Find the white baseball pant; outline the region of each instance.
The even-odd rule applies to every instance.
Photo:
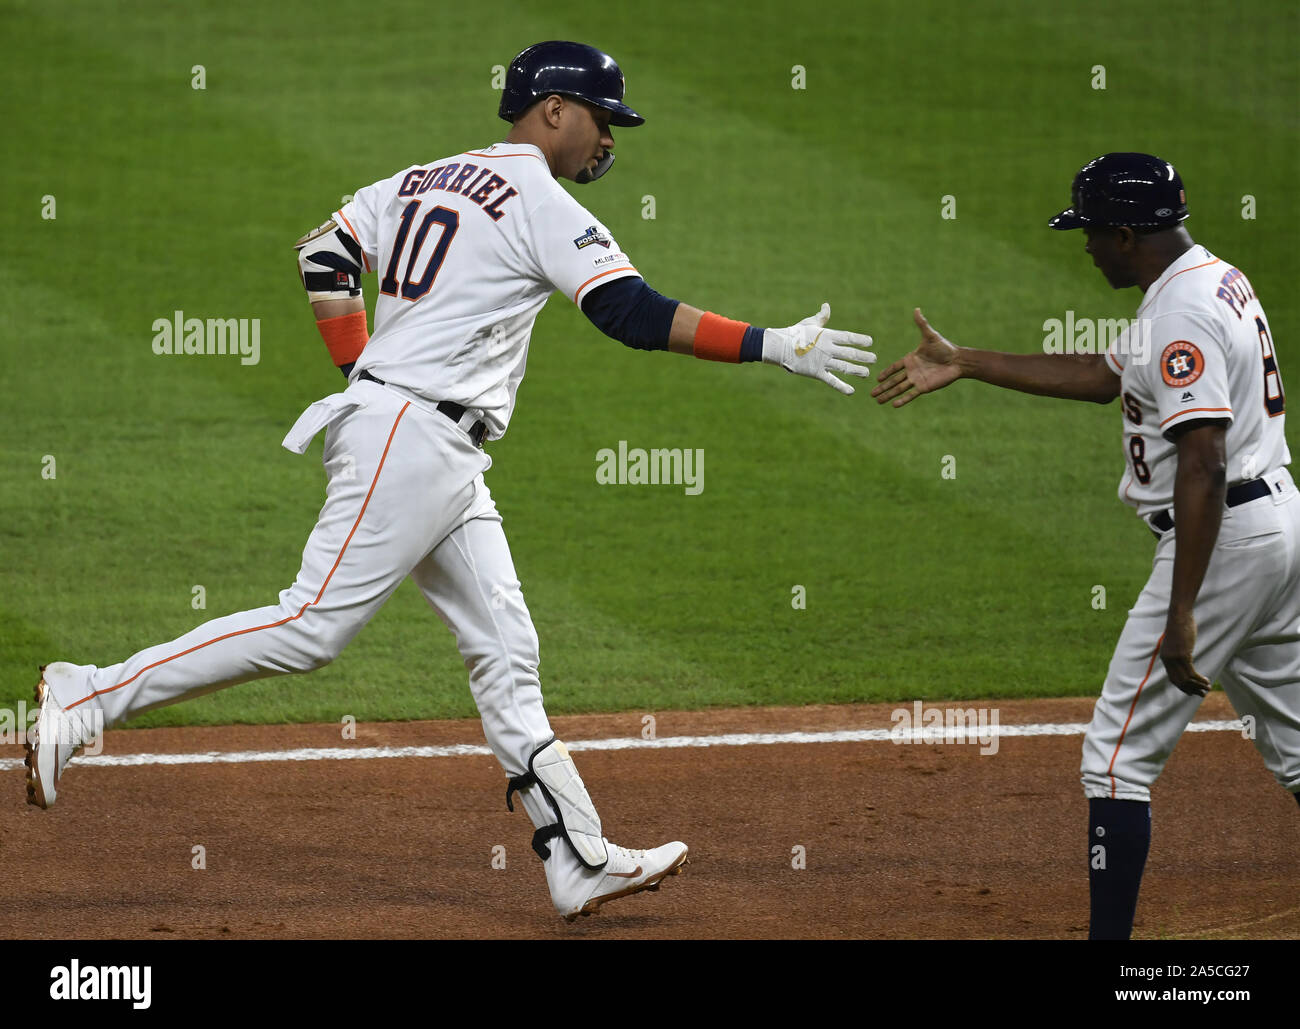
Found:
[[[1284,468],[1264,477],[1273,487],[1269,496],[1224,511],[1220,534],[1193,612],[1198,627],[1193,664],[1210,682],[1219,682],[1237,714],[1254,734],[1254,743],[1281,787],[1293,793],[1300,791],[1300,503],[1292,477]],[[1150,789],[1202,700],[1171,685],[1159,656],[1170,598],[1176,527],[1159,539],[1149,580],[1131,611],[1118,643],[1083,746],[1082,783],[1087,797],[1150,801]]]
[[[482,476],[492,462],[457,424],[436,409],[372,382],[362,380],[308,408],[284,442],[300,454],[321,428],[327,427],[323,460],[328,474],[326,501],[306,545],[299,574],[274,605],[214,619],[172,641],[143,650],[119,664],[94,670],[80,696],[55,695],[61,707],[102,707],[105,728],[118,725],[143,712],[257,678],[319,668],[336,657],[409,574],[454,635],[464,660],[489,746],[510,775],[525,772],[530,755],[552,738],[538,681],[538,641],[516,574],[499,516]]]

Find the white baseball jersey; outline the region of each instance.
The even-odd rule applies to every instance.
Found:
[[[334,659],[408,576],[452,633],[462,656],[486,740],[508,777],[520,777],[556,739],[543,704],[538,640],[496,507],[483,476],[492,462],[461,424],[429,403],[450,400],[476,411],[497,438],[507,427],[535,316],[556,288],[578,302],[597,284],[638,274],[604,227],[554,181],[540,151],[531,145],[498,145],[412,168],[361,190],[333,218],[360,243],[365,268],[380,275],[375,330],[345,390],[309,405],[285,438],[284,446],[300,454],[323,429],[326,500],[304,549],[298,575],[275,603],[210,620],[174,640],[145,648],[121,662],[104,666],[67,664],[49,685],[53,703],[109,727],[143,712],[265,676],[314,670]],[[610,873],[588,867],[569,844],[552,841],[544,873],[556,908],[567,917],[583,906],[643,888],[675,870],[687,853],[684,845],[630,852],[608,843]],[[600,834],[600,819],[567,756],[549,772],[569,782],[562,800]],[[555,810],[534,783],[519,791],[534,827],[548,830],[557,825]],[[368,368],[383,384],[358,378]]]
[[[615,279],[639,274],[605,227],[566,192],[552,176],[540,149],[530,144],[500,144],[411,167],[359,191],[333,217],[360,243],[367,269],[379,273],[379,289],[373,334],[352,373],[353,381],[362,370],[431,402],[454,401],[481,414],[493,439],[505,434],[524,369],[534,319],[552,292],[559,290],[579,305],[589,290]]]
[[[1172,263],[1147,291],[1133,323],[1107,352],[1108,365],[1120,375],[1126,468],[1119,495],[1144,518],[1172,508],[1178,449],[1164,434],[1181,423],[1204,418],[1229,421],[1225,442],[1229,484],[1266,476],[1269,494],[1225,511],[1215,549],[1194,605],[1196,670],[1222,686],[1237,713],[1259,727],[1251,737],[1280,786],[1300,792],[1300,501],[1286,465],[1291,461],[1284,435],[1284,397],[1269,324],[1247,278],[1197,244]],[[1176,529],[1160,536],[1149,580],[1129,613],[1085,738],[1081,774],[1086,796],[1146,802],[1174,747],[1202,700],[1174,687],[1159,656],[1167,624],[1177,543]]]
[[[1109,367],[1120,376],[1126,471],[1119,488],[1120,498],[1144,517],[1172,508],[1178,449],[1164,435],[1184,421],[1209,418],[1230,421],[1225,440],[1229,484],[1252,479],[1291,463],[1284,433],[1284,396],[1272,336],[1262,307],[1245,275],[1196,244],[1171,264],[1149,288],[1133,322],[1106,353]]]

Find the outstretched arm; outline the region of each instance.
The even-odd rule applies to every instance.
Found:
[[[828,303],[815,315],[785,329],[766,329],[722,317],[657,294],[639,278],[623,278],[590,292],[581,305],[586,316],[605,334],[636,349],[665,350],[711,360],[738,363],[757,361],[778,364],[793,373],[815,378],[847,396],[855,391],[837,375],[867,376],[876,356],[870,350],[871,336],[825,327],[831,313]]]
[[[932,328],[917,307],[913,317],[921,333],[921,342],[917,349],[886,369],[871,395],[881,404],[892,401],[894,407],[901,407],[923,394],[938,390],[961,378],[971,378],[997,386],[1033,394],[1107,404],[1120,394],[1120,379],[1108,366],[1104,355],[1013,354],[955,346]]]

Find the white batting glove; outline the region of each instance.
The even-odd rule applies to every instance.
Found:
[[[793,326],[781,329],[767,328],[764,333],[762,359],[766,363],[778,364],[790,372],[818,379],[845,395],[853,395],[855,389],[831,373],[868,377],[868,365],[876,361],[877,355],[867,349],[873,342],[871,336],[845,331],[824,328],[831,314],[830,304],[824,303],[817,314],[804,319]]]

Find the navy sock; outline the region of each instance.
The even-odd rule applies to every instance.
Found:
[[[1150,803],[1090,797],[1088,853],[1091,907],[1090,940],[1130,939],[1140,884],[1149,849],[1151,828]]]

